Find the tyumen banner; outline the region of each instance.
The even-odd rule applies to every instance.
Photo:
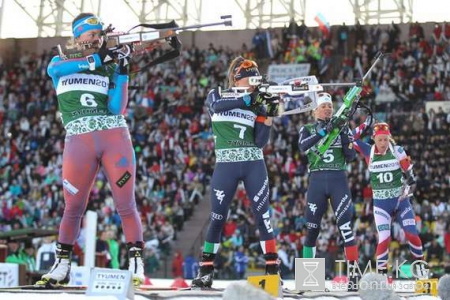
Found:
[[[0,263],[0,286],[1,288],[6,287],[18,286],[19,284],[19,266],[18,264],[8,263]]]
[[[289,79],[301,77],[309,75],[310,67],[310,63],[305,63],[303,64],[289,64],[277,65],[273,64],[269,66],[268,71],[269,80],[276,82],[279,84],[284,81]]]

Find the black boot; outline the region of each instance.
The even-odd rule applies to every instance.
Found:
[[[359,273],[354,270],[353,272],[349,272],[348,279],[349,279],[348,288],[348,292],[358,292],[359,288],[359,284],[361,277]]]
[[[280,275],[280,261],[277,253],[266,253],[264,256],[265,262],[266,260],[265,274],[268,275],[276,275],[276,274]]]
[[[213,282],[214,272],[214,265],[213,267],[215,256],[216,258],[216,254],[208,253],[203,253],[202,258],[200,264],[200,268],[196,278],[194,278],[191,284],[191,287],[199,287],[197,288],[211,287]]]

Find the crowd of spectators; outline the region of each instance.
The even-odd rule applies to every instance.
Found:
[[[378,26],[342,26],[327,36],[318,30],[292,24],[281,31],[257,32],[250,48],[244,44],[239,52],[211,44],[208,49],[187,48],[183,50],[179,59],[150,68],[133,77],[127,114],[137,159],[137,184],[136,197],[144,227],[147,252],[146,271],[150,275],[159,268],[161,256],[176,255],[174,270],[180,275],[181,255],[172,250],[179,231],[205,196],[214,163],[214,145],[208,114],[204,107],[204,98],[211,87],[225,86],[226,68],[230,59],[238,55],[273,63],[311,63],[313,73],[323,80],[333,78],[340,82],[352,82],[366,70],[378,49],[392,53],[374,71],[365,83],[365,100],[379,119],[389,121],[395,138],[412,157],[418,178],[417,191],[413,200],[418,225],[428,261],[443,261],[443,255],[450,256],[449,216],[450,210],[450,159],[445,155],[450,145],[447,139],[450,129],[450,114],[442,110],[425,112],[425,102],[431,100],[450,100],[449,62],[450,46],[448,24],[439,24],[431,36],[424,36],[421,24],[411,24],[408,40],[400,41],[399,28],[394,24],[384,29]],[[51,57],[50,53],[24,55],[11,69],[0,63],[0,205],[0,231],[23,228],[57,228],[64,208],[61,179],[61,165],[64,143],[62,126],[57,113],[57,102],[46,68]],[[312,120],[306,113],[276,119],[269,143],[264,150],[270,180],[272,221],[280,245],[278,253],[282,261],[282,273],[285,278],[293,277],[293,258],[301,257],[302,243],[306,234],[304,215],[307,184],[307,158],[297,149],[298,131],[303,124]],[[258,234],[244,189],[239,187],[223,233],[223,246],[216,263],[219,278],[236,278],[243,275],[247,267],[262,267],[264,262],[259,249]],[[375,257],[376,231],[374,227],[369,180],[364,161],[359,157],[349,167],[349,180],[355,207],[355,228],[363,263]],[[92,189],[88,209],[98,212],[100,238],[117,250],[115,266],[126,267],[126,254],[119,216],[115,210],[111,194],[101,171]],[[327,258],[327,275],[336,276],[334,260],[343,258],[342,241],[333,220],[332,212],[328,211],[322,222],[322,230],[318,242],[318,256]],[[392,258],[405,257],[404,235],[398,224],[393,227]],[[346,91],[341,88],[330,91],[339,104]],[[356,125],[365,118],[361,113],[351,124]],[[83,230],[78,243],[79,249],[83,248]],[[116,240],[119,244],[113,246],[107,241]],[[135,68],[146,65],[143,59]],[[19,249],[9,249],[13,255]]]

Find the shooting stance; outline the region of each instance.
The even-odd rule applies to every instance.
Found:
[[[260,243],[266,262],[266,274],[279,274],[279,263],[273,229],[270,221],[269,202],[269,190],[268,177],[262,149],[268,140],[273,117],[278,109],[277,96],[271,96],[260,92],[249,84],[249,80],[260,75],[257,64],[253,61],[238,57],[231,62],[228,72],[229,89],[220,94],[218,90],[214,89],[209,92],[205,102],[212,120],[212,125],[215,141],[215,147],[216,163],[211,181],[211,207],[210,222],[205,241],[198,275],[192,282],[192,287],[211,287],[214,275],[214,261],[220,245],[222,228],[227,219],[229,209],[239,182],[243,182],[251,204],[256,223],[260,233]],[[248,87],[248,93],[242,96],[232,90],[233,87]],[[268,101],[267,110],[263,105]]]
[[[300,150],[307,153],[310,173],[307,195],[307,205],[306,214],[307,234],[303,250],[303,258],[314,258],[316,253],[316,243],[320,230],[321,220],[328,207],[329,198],[336,217],[336,221],[344,241],[345,253],[346,260],[350,262],[358,261],[358,251],[356,241],[352,229],[352,216],[353,206],[350,191],[348,185],[346,171],[347,162],[354,160],[356,153],[352,146],[353,138],[352,133],[347,126],[342,127],[339,135],[322,157],[315,163],[317,156],[314,152],[318,143],[335,128],[331,120],[333,113],[332,96],[327,93],[322,92],[317,94],[317,107],[314,112],[316,123],[303,126],[300,130],[299,137],[299,146]]]
[[[76,239],[79,233],[82,218],[86,208],[91,188],[101,166],[110,183],[115,206],[121,218],[129,257],[129,269],[132,273],[135,286],[141,284],[145,279],[142,259],[143,241],[142,227],[135,200],[135,156],[127,124],[123,114],[128,102],[128,62],[133,49],[128,44],[111,49],[106,47],[103,37],[103,25],[99,18],[90,13],[82,13],[73,20],[72,27],[75,45],[82,50],[88,45],[97,49],[96,53],[84,57],[69,59],[59,56],[53,57],[47,69],[57,94],[59,109],[66,132],[65,146],[63,156],[62,174],[65,204],[65,209],[60,226],[55,263],[48,273],[44,274],[37,285],[59,285],[69,283],[72,251]]]

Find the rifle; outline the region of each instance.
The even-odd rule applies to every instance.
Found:
[[[356,108],[360,98],[360,95],[363,89],[362,85],[364,81],[378,62],[385,54],[379,52],[375,57],[375,61],[366,73],[361,80],[356,81],[356,83],[345,95],[343,100],[343,104],[332,118],[331,121],[333,125],[333,130],[320,140],[314,152],[317,155],[314,165],[319,161],[324,154],[334,142],[339,135],[342,129],[348,122],[355,110],[351,108]]]
[[[156,59],[154,65],[178,56],[181,44],[178,39],[179,32],[188,30],[220,25],[232,26],[231,15],[221,16],[224,21],[219,22],[202,24],[180,27],[173,21],[168,23],[156,24],[139,24],[133,27],[127,32],[113,32],[114,28],[110,25],[104,30],[103,34],[106,43],[106,47],[113,50],[119,49],[124,45],[131,45],[134,49],[132,56],[140,55],[156,48],[169,41],[170,46],[176,50],[175,56],[173,55],[161,60]],[[62,50],[61,46],[57,44],[56,49],[59,55],[63,59],[70,59],[86,57],[98,52],[99,44],[84,44],[79,47]],[[154,30],[131,33],[129,32],[138,27],[151,28]]]
[[[253,76],[249,78],[249,85],[255,87],[255,90],[270,95],[276,95],[280,96],[280,100],[276,100],[284,103],[289,101],[293,98],[310,93],[323,91],[323,85],[318,83],[316,76],[307,76],[288,80],[279,85],[277,83],[268,81],[265,76]],[[290,110],[282,112],[280,116],[301,113],[313,110],[316,106],[316,102],[311,99],[311,101],[306,103],[302,103],[300,107]],[[251,93],[248,91],[251,87],[233,87],[231,92],[222,93],[219,87],[219,94],[223,97],[239,97]]]

